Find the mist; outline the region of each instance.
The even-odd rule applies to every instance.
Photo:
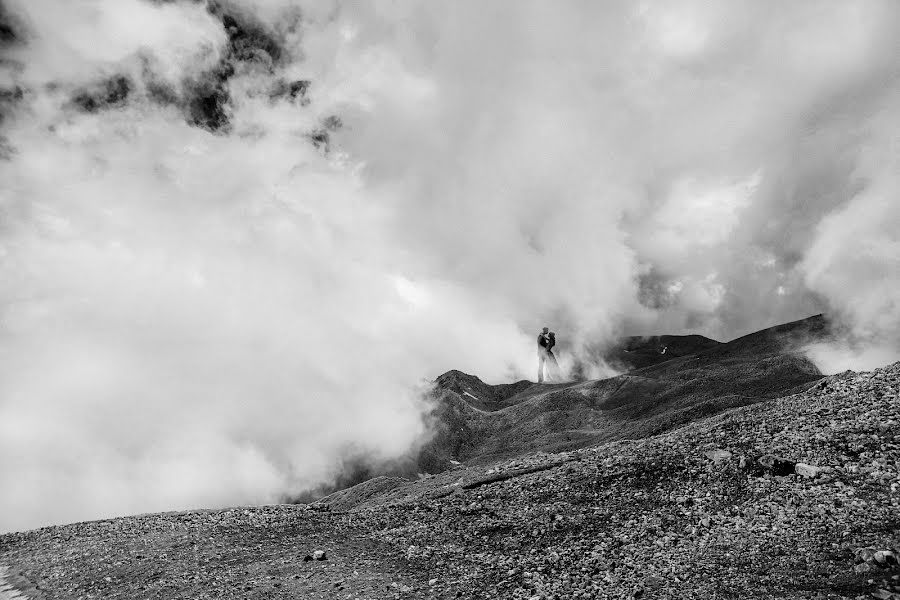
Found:
[[[564,363],[620,335],[697,333],[722,340],[823,311],[847,333],[837,344],[810,347],[810,355],[825,372],[874,367],[900,359],[900,146],[900,8],[894,2],[548,3],[295,2],[276,0],[231,2],[120,0],[7,0],[0,5],[0,479],[0,531],[139,512],[278,501],[336,480],[348,455],[386,462],[407,455],[428,436],[423,382],[453,367],[495,382],[535,377],[534,337],[549,325],[565,344]]]

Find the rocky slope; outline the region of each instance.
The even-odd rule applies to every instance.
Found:
[[[486,466],[464,466],[414,482],[382,481],[309,505],[287,505],[141,516],[63,526],[0,536],[0,564],[7,568],[7,578],[30,597],[61,598],[749,598],[900,598],[900,546],[900,367],[900,363],[869,373],[845,373],[823,379],[809,391],[727,411],[663,434],[560,453],[536,453]]]

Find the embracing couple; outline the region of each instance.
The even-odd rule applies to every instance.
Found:
[[[538,383],[544,382],[545,367],[547,371],[548,379],[561,379],[561,371],[552,350],[556,343],[555,333],[550,331],[548,327],[544,327],[538,337],[538,358],[539,362],[538,373]]]

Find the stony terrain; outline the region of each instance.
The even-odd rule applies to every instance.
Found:
[[[413,482],[385,478],[308,505],[287,505],[150,515],[62,526],[0,536],[0,559],[15,587],[31,598],[691,598],[900,598],[900,472],[900,367],[899,363],[870,373],[845,373],[823,379],[806,392],[734,409],[647,439],[625,440],[563,453],[536,453],[486,466],[464,466]]]

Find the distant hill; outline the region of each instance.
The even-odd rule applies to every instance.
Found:
[[[456,462],[493,460],[539,450],[562,451],[608,441],[649,436],[732,407],[747,405],[801,391],[823,375],[801,352],[806,343],[829,336],[829,326],[822,314],[806,319],[773,327],[724,343],[699,336],[661,336],[649,338],[627,338],[620,352],[634,355],[635,364],[650,364],[609,379],[565,383],[537,384],[526,381],[492,386],[471,375],[452,370],[436,378],[434,391],[436,435],[423,449],[418,460],[424,471],[439,472]]]
[[[435,382],[436,388],[456,393],[465,398],[471,405],[482,410],[497,410],[505,400],[517,396],[534,385],[532,381],[522,380],[511,384],[489,385],[481,381],[478,377],[455,370],[451,370],[438,377]]]
[[[620,338],[618,343],[604,352],[603,357],[610,365],[616,368],[623,367],[625,371],[641,368],[668,361],[674,358],[693,355],[722,344],[718,341],[698,335],[663,335],[661,336],[632,336]]]

